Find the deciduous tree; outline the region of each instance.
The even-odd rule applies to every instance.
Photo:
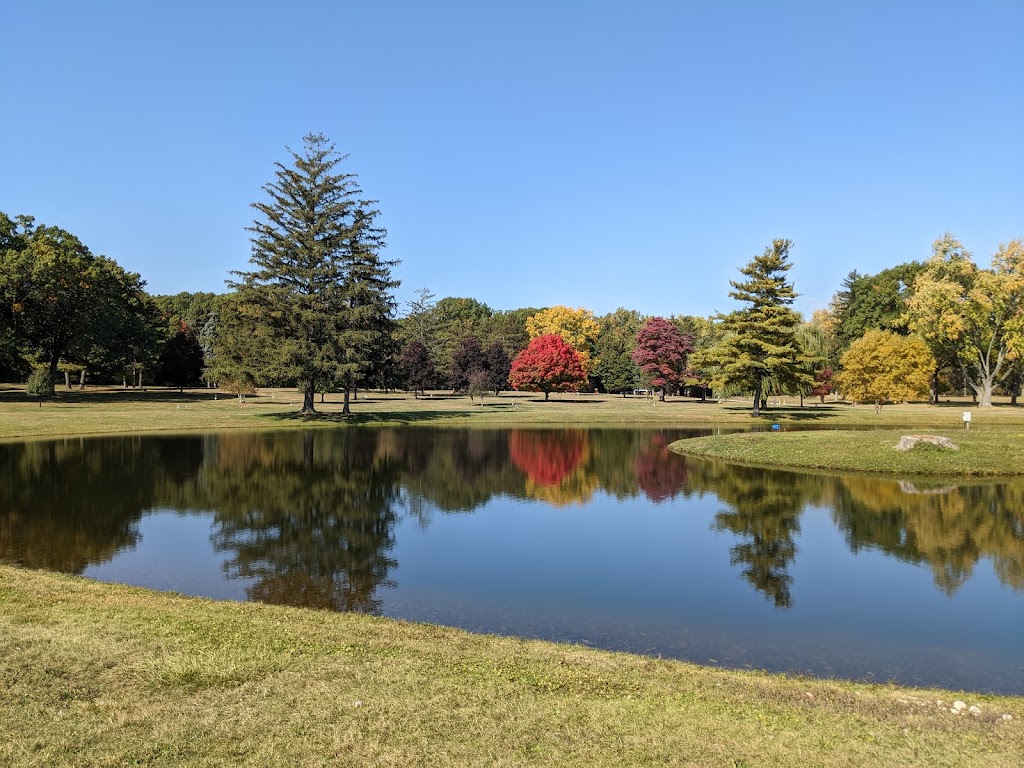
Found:
[[[593,347],[599,335],[599,326],[591,311],[583,308],[574,309],[559,305],[539,312],[526,320],[526,327],[531,339],[544,335],[553,334],[558,335],[576,351],[585,375],[590,376],[593,372],[595,362],[593,352]]]
[[[551,391],[576,391],[587,382],[577,352],[557,334],[548,334],[535,337],[526,348],[516,356],[511,365],[510,382],[514,389],[519,390],[543,392],[547,401]]]
[[[1009,362],[1024,352],[1024,241],[1016,240],[1000,247],[989,270],[979,269],[961,243],[947,233],[933,244],[933,256],[914,283],[913,292],[908,301],[906,317],[912,330],[922,336],[935,351],[952,348],[962,367],[964,375],[977,395],[980,408],[992,405],[992,390],[1009,372]]]
[[[923,340],[915,336],[902,336],[890,331],[871,330],[851,345],[841,359],[842,371],[835,376],[837,387],[844,397],[860,402],[873,402],[878,412],[885,401],[903,401],[924,395],[928,390],[934,359]]]
[[[408,384],[413,390],[417,397],[419,392],[424,392],[428,388],[434,386],[436,374],[431,354],[423,342],[415,340],[408,343],[403,349],[401,355],[401,365]]]
[[[487,365],[485,353],[479,340],[476,336],[467,336],[460,341],[453,354],[449,377],[449,386],[456,392],[465,392],[469,390],[470,381],[474,374],[486,371]]]
[[[652,317],[646,321],[638,333],[632,359],[653,387],[659,389],[659,399],[663,401],[668,388],[681,386],[690,373],[687,366],[688,356],[693,349],[691,339],[683,335],[675,325],[660,317]]]
[[[605,391],[610,393],[619,392],[624,394],[639,385],[639,370],[631,355],[636,345],[636,337],[645,320],[637,311],[620,308],[604,316],[598,321],[599,331],[596,345],[597,361],[594,371]]]
[[[195,334],[184,321],[180,321],[178,330],[165,344],[161,352],[157,367],[156,376],[158,382],[178,387],[180,392],[185,386],[193,386],[199,383],[204,369],[204,362],[202,348]]]

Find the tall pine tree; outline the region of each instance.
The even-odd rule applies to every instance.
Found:
[[[738,385],[753,393],[753,416],[759,416],[765,379],[771,378],[792,386],[808,377],[801,369],[803,358],[796,336],[796,330],[801,321],[800,315],[790,307],[797,295],[786,275],[791,266],[788,257],[792,242],[787,239],[775,239],[772,244],[739,271],[748,278],[743,281],[731,281],[730,297],[749,305],[721,317],[721,327],[726,335],[711,354],[718,369],[720,382],[727,385]]]
[[[397,262],[382,259],[379,252],[385,245],[385,231],[377,223],[376,201],[364,200],[355,175],[336,171],[344,157],[322,133],[304,136],[302,153],[291,151],[293,166],[276,163],[275,180],[262,186],[270,200],[252,204],[261,215],[248,230],[252,233],[251,272],[236,272],[240,280],[228,284],[237,291],[239,317],[262,327],[264,360],[256,361],[265,377],[298,382],[303,392],[303,413],[314,413],[314,395],[318,388],[337,387],[345,391],[344,413],[349,413],[349,392],[384,367],[393,352],[389,343],[395,306],[391,291],[398,285],[389,272]]]

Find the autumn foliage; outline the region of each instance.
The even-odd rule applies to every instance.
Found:
[[[509,380],[514,390],[544,392],[546,401],[551,391],[575,391],[587,382],[577,352],[559,336],[554,334],[547,334],[532,339],[526,349],[520,352],[512,362]]]
[[[667,388],[681,386],[685,378],[691,375],[687,368],[688,354],[693,351],[690,338],[686,336],[673,324],[661,317],[652,317],[644,324],[637,336],[637,344],[632,354],[632,360],[637,365],[653,386],[662,391],[662,399]]]
[[[512,430],[509,440],[509,454],[512,461],[537,486],[556,486],[576,468],[584,454],[586,446],[586,437],[584,432],[576,430],[561,430],[556,432],[527,430]]]

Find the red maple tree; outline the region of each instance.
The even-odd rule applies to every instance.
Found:
[[[660,390],[660,399],[664,400],[666,387],[681,385],[685,378],[692,375],[687,368],[688,355],[692,350],[691,339],[680,331],[675,325],[661,317],[651,317],[638,332],[636,347],[631,356],[633,361],[647,377],[652,386]]]
[[[516,390],[544,392],[546,401],[551,391],[574,391],[585,384],[587,380],[576,351],[558,335],[551,334],[538,336],[531,340],[527,348],[521,351],[512,362],[509,378],[512,387]]]
[[[819,397],[822,404],[825,402],[825,396],[833,392],[832,378],[833,380],[833,371],[831,367],[827,366],[814,375],[815,384],[812,389],[812,394]]]

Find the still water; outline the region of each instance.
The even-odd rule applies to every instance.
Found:
[[[680,457],[666,450],[673,440],[699,432],[639,430],[436,430],[416,428],[83,439],[0,445],[0,561],[203,596],[367,612],[488,632],[571,642],[724,666],[1024,694],[1024,481],[930,483],[764,470]]]

